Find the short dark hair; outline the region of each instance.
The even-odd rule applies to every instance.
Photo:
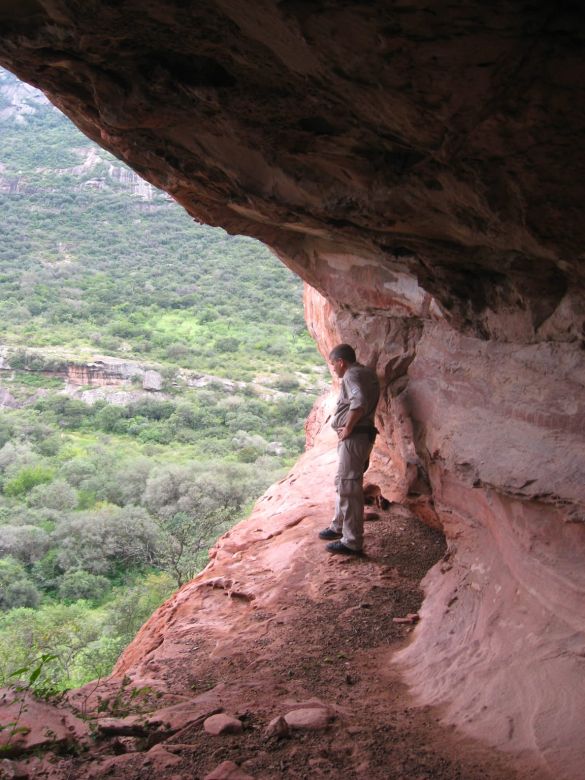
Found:
[[[348,344],[343,343],[336,346],[331,350],[329,357],[330,361],[341,359],[351,364],[355,363],[357,360],[355,350]]]

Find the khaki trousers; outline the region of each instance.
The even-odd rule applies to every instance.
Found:
[[[341,542],[349,548],[360,551],[363,546],[363,517],[364,509],[363,476],[366,465],[373,446],[368,434],[358,433],[338,443],[337,449],[338,455],[338,466],[335,482],[337,492],[335,514],[330,527],[334,532],[342,534]]]

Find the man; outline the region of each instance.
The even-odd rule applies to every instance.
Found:
[[[332,540],[326,548],[329,552],[350,555],[361,555],[363,544],[363,514],[364,510],[363,475],[369,464],[369,458],[377,433],[374,423],[374,416],[379,397],[379,384],[375,372],[357,362],[355,350],[349,344],[340,344],[331,351],[328,360],[336,375],[342,380],[340,392],[331,426],[338,432],[338,468],[335,480],[337,492],[335,514],[330,527],[318,533],[321,539]]]

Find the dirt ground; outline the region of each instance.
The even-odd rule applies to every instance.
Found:
[[[151,748],[147,740],[130,736],[99,740],[88,752],[76,757],[45,757],[30,776],[66,780],[87,777],[124,778],[128,780],[201,780],[223,761],[231,760],[255,780],[337,778],[368,780],[518,780],[541,777],[537,770],[460,735],[440,722],[440,710],[416,706],[391,661],[393,653],[407,642],[414,626],[393,619],[417,612],[423,598],[419,583],[427,570],[445,554],[443,535],[413,519],[402,507],[393,507],[366,525],[366,554],[361,558],[333,556],[324,551],[324,542],[314,542],[314,565],[322,567],[318,588],[312,594],[300,589],[284,609],[256,610],[252,616],[265,630],[255,634],[252,642],[242,641],[241,653],[228,652],[224,657],[198,637],[185,639],[185,664],[171,663],[163,676],[168,691],[199,693],[218,690],[229,693],[227,710],[243,722],[242,733],[210,737],[199,721]],[[284,713],[303,704],[324,705],[333,716],[328,728],[315,731],[295,731],[286,737],[266,736],[267,725],[278,710]]]

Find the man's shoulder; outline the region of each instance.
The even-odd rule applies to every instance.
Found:
[[[377,376],[374,370],[360,363],[355,363],[347,369],[345,376],[349,380],[358,382],[362,381],[377,382]]]

